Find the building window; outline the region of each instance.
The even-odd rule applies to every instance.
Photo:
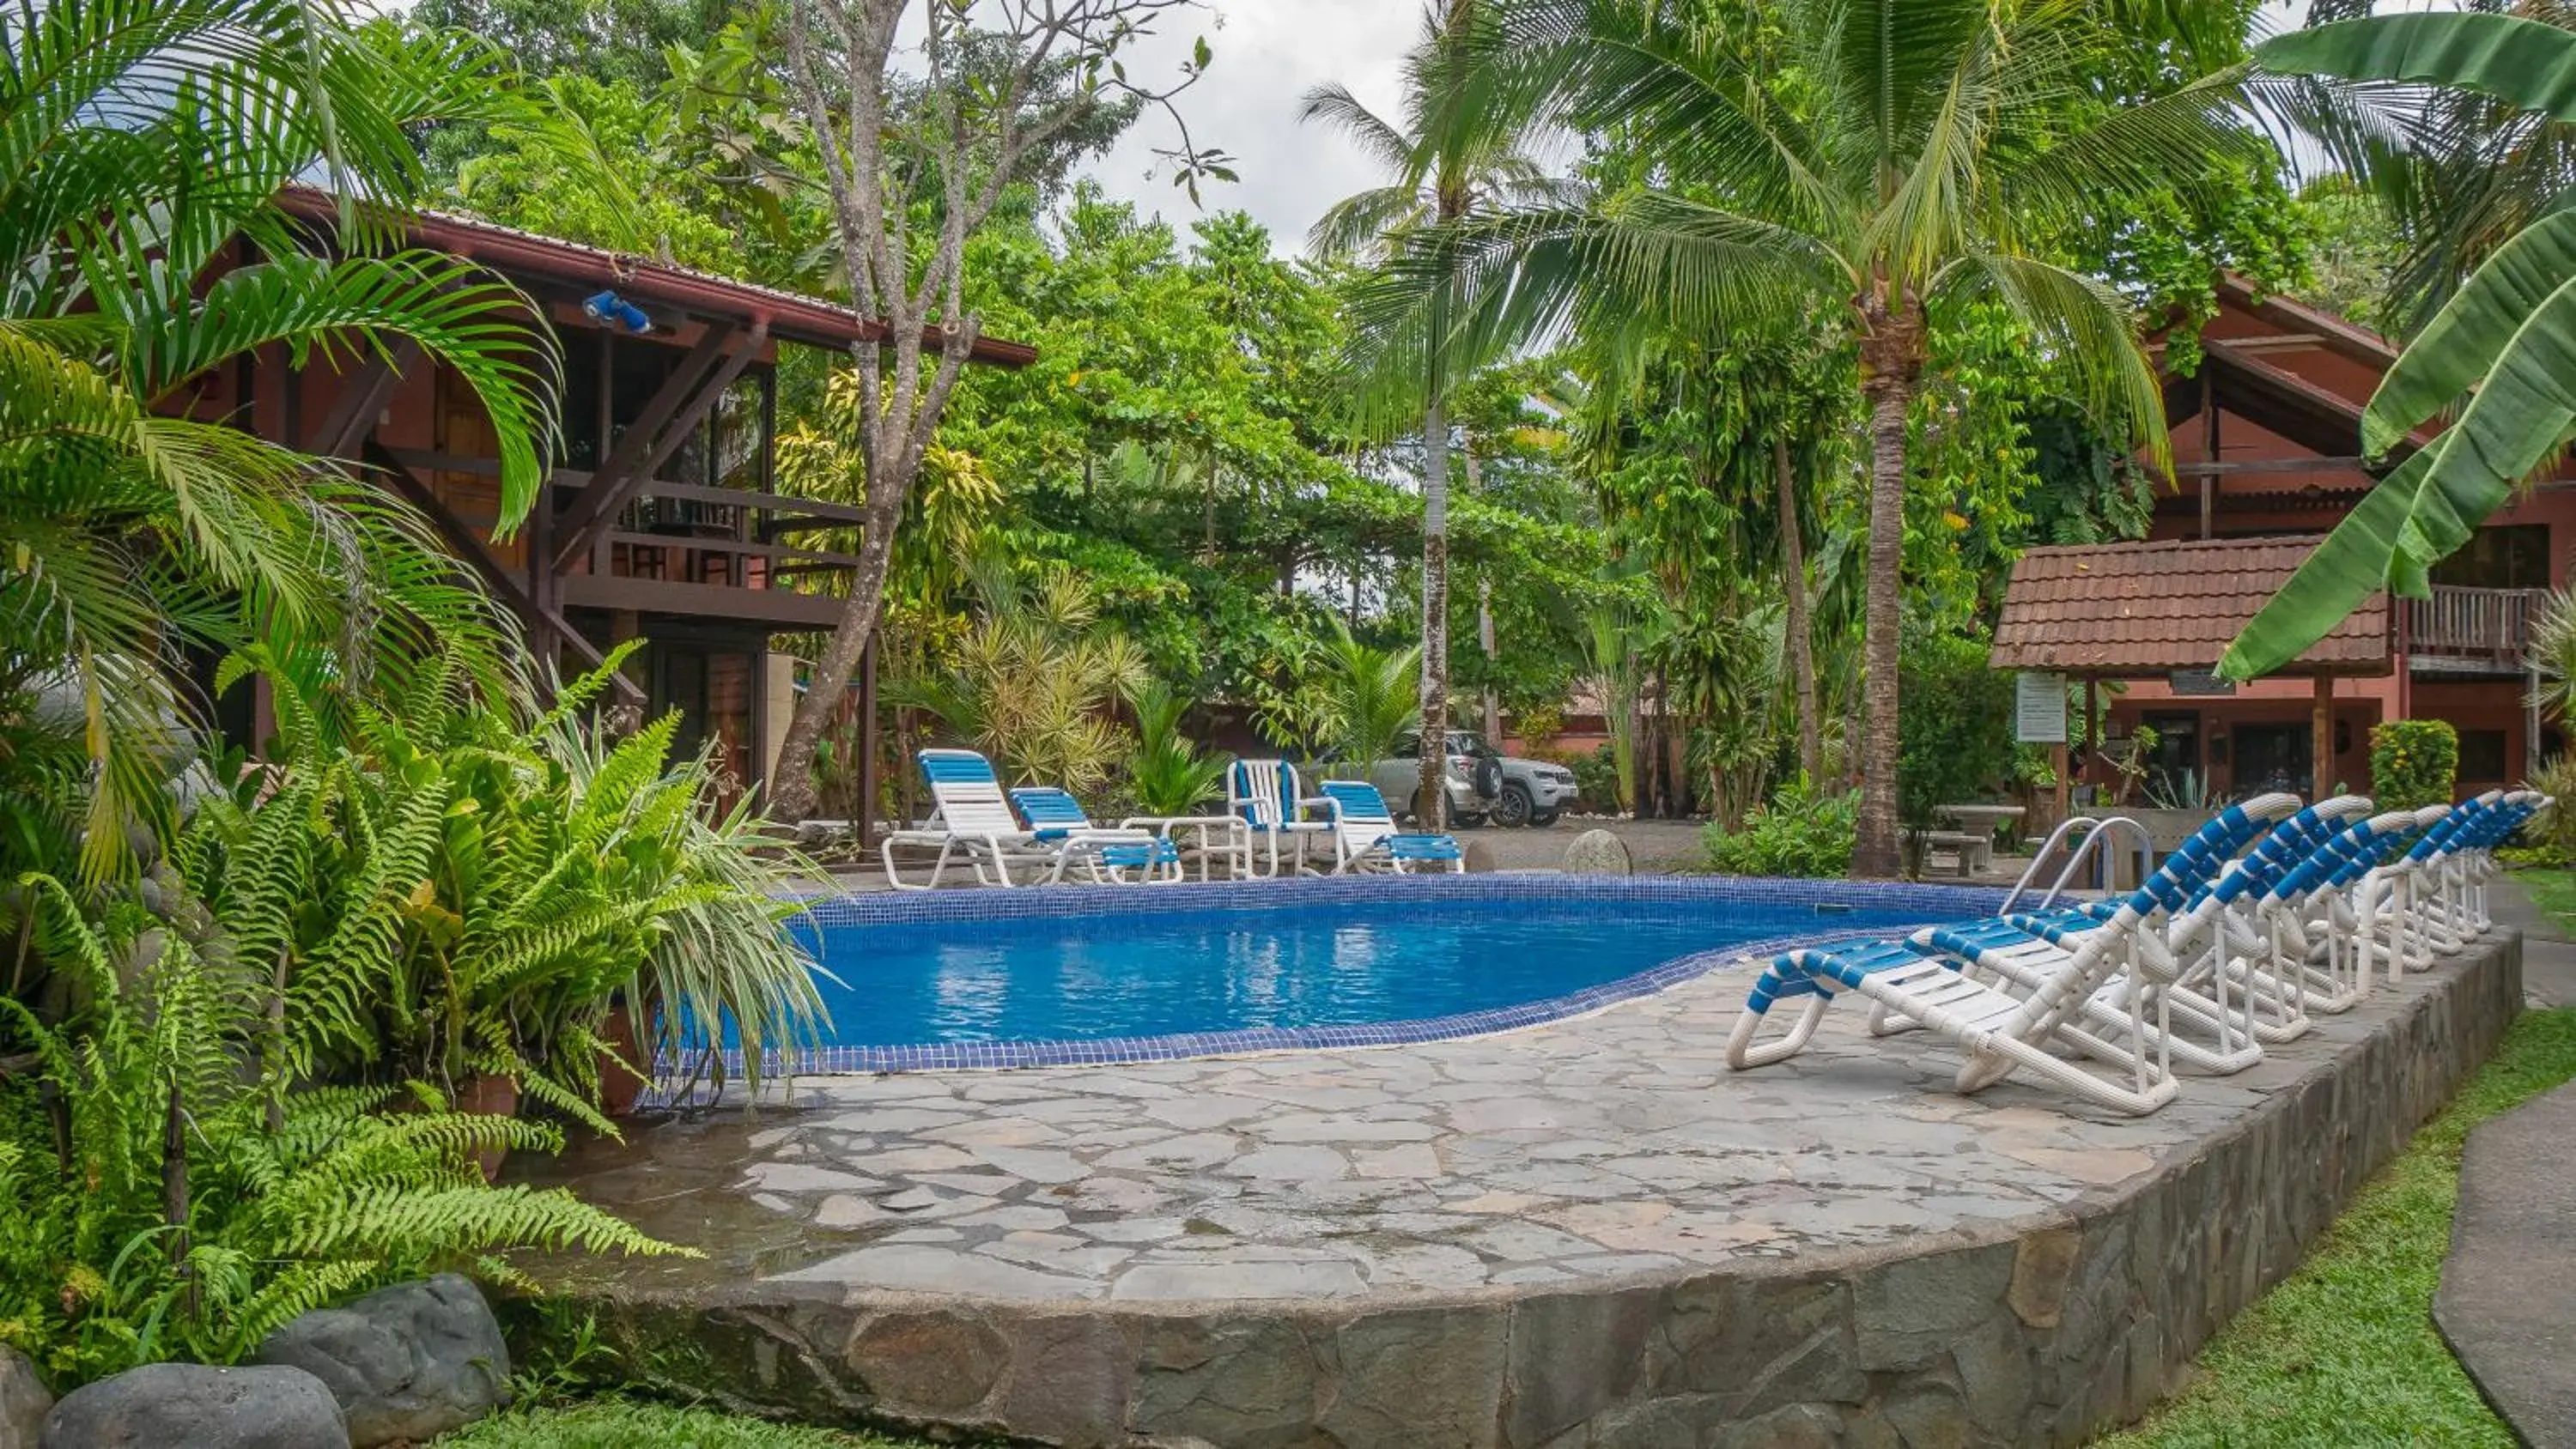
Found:
[[[2508,734],[2504,729],[2458,730],[2458,777],[2461,781],[2488,784],[2504,783],[2512,777],[2508,772]]]
[[[2432,567],[2431,583],[2448,586],[2505,589],[2543,589],[2551,586],[2549,528],[2544,523],[2483,528],[2474,533],[2467,545]]]

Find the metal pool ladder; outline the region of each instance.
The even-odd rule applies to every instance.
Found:
[[[2142,881],[2152,866],[2153,850],[2151,837],[2142,823],[2129,816],[2107,817],[2075,816],[2063,821],[2048,835],[2001,908],[2010,913],[2034,886],[2053,851],[2065,850],[2067,857],[2064,865],[2031,909],[2043,910],[2053,905],[2089,859],[2106,868],[2110,859],[2104,854],[2107,844],[2123,833],[2133,838],[2129,848],[2138,866],[2138,879]],[[2066,837],[2081,829],[2082,840],[2069,847]],[[2102,874],[2106,888],[2110,876]]]

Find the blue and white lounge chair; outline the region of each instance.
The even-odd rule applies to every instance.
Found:
[[[1064,853],[1060,843],[1044,844],[1021,823],[987,759],[972,750],[922,749],[918,758],[936,808],[924,828],[890,831],[881,844],[881,860],[891,887],[900,890],[935,889],[952,863],[969,864],[979,882],[1010,886],[1013,865],[1060,871]],[[896,867],[896,848],[937,850],[926,882],[907,882]]]
[[[1303,796],[1296,767],[1283,760],[1237,759],[1227,770],[1227,811],[1244,819],[1254,850],[1266,852],[1266,869],[1255,867],[1259,875],[1275,877],[1280,873],[1283,842],[1290,846],[1289,869],[1299,874],[1312,870],[1305,864],[1308,842],[1323,843],[1335,830],[1328,799]]]
[[[1325,780],[1319,786],[1331,808],[1336,858],[1334,874],[1385,869],[1397,873],[1419,873],[1429,870],[1464,872],[1463,849],[1454,837],[1444,834],[1401,833],[1379,790],[1365,781]]]
[[[1061,848],[1049,880],[1061,880],[1066,868],[1079,861],[1094,880],[1113,882],[1174,882],[1183,879],[1179,850],[1173,842],[1143,829],[1096,826],[1076,798],[1056,787],[1016,787],[1007,792],[1039,845],[1055,845]]]
[[[2131,993],[2154,992],[2173,1023],[2157,1044],[2183,1065],[2203,1072],[2233,1073],[2261,1060],[2254,995],[2271,983],[2241,970],[2225,974],[2216,967],[2231,951],[2259,949],[2264,937],[2251,908],[2262,892],[2325,845],[2335,826],[2368,808],[2368,801],[2346,796],[2299,810],[2294,796],[2260,797],[2213,819],[2176,851],[2162,867],[2175,883],[2192,889],[2184,909],[2168,913],[2142,948],[2162,955],[2172,979],[2162,981],[2119,973],[2100,984],[2059,1034],[2061,1039],[2100,1059],[2126,1066],[2129,1056],[2116,1039],[2130,1018]],[[2118,910],[2117,903],[1923,928],[1908,943],[1926,955],[1949,957],[1971,978],[1992,978],[2008,994],[2021,995],[2047,984],[2088,933],[2108,928],[2100,912]],[[1870,1030],[1881,1035],[1910,1026],[1879,1005],[1871,1013]],[[2277,819],[2243,856],[2235,855],[2250,833]],[[2289,1016],[2293,1009],[2274,1003],[2272,1015]]]
[[[1926,955],[1906,941],[1785,952],[1762,972],[1727,1042],[1728,1065],[1741,1070],[1777,1062],[1805,1049],[1837,992],[1850,990],[1962,1048],[1969,1056],[1954,1081],[1959,1090],[1971,1093],[2020,1070],[2111,1110],[2140,1116],[2158,1109],[2179,1090],[2170,1065],[2170,999],[2160,991],[2132,989],[2123,994],[2118,1023],[2078,1022],[2101,989],[2120,974],[2146,985],[2171,984],[2179,970],[2162,930],[2193,894],[2188,881],[2203,875],[2206,858],[2228,859],[2268,824],[2297,810],[2296,797],[2272,796],[2224,811],[2188,847],[2163,863],[2098,926],[2076,932],[2036,985],[2018,992],[1970,977],[1948,959]],[[1796,997],[1806,998],[1787,1034],[1769,1041],[1757,1040],[1772,1005]],[[2110,1059],[2110,1074],[2049,1049],[2061,1040]]]

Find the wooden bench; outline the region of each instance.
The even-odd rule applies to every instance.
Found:
[[[1948,853],[1956,859],[1958,876],[1967,878],[1986,870],[1991,864],[1993,849],[1993,835],[1967,832],[1934,830],[1925,834],[1926,869],[1930,864],[1930,856],[1936,852]]]

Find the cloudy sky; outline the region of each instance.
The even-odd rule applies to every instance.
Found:
[[[1401,56],[1419,34],[1420,0],[1209,0],[1205,7],[1162,22],[1164,32],[1140,43],[1126,64],[1139,83],[1171,75],[1196,36],[1204,34],[1215,55],[1206,79],[1180,99],[1195,142],[1234,154],[1241,181],[1201,188],[1207,210],[1243,209],[1270,228],[1284,250],[1301,250],[1306,229],[1332,202],[1380,179],[1349,144],[1330,131],[1295,124],[1298,101],[1311,86],[1338,80],[1378,113],[1391,116],[1399,100]],[[1108,193],[1184,228],[1198,213],[1153,152],[1176,145],[1176,134],[1167,118],[1150,115],[1088,170]]]

